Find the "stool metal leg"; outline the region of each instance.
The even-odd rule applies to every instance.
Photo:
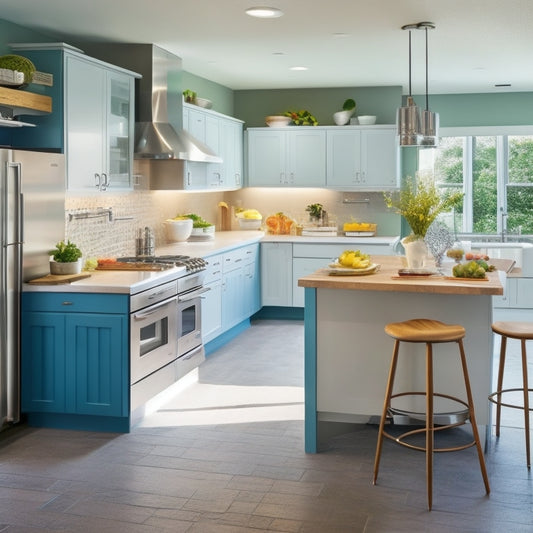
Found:
[[[394,382],[394,380],[397,364],[400,341],[395,340],[389,373],[384,402],[378,433],[378,438],[375,457],[373,476],[373,484],[376,485],[384,435],[384,427],[388,410],[390,405]]]
[[[521,341],[522,368],[523,380],[524,413],[525,428],[526,446],[526,452],[527,464],[528,470],[531,466],[530,455],[530,435],[529,412],[529,401],[528,378],[527,360],[526,347],[526,339],[522,338]]]
[[[433,460],[434,438],[434,425],[433,402],[434,398],[433,381],[433,368],[432,343],[426,343],[426,466],[427,488],[428,511],[432,509],[432,495],[433,473]]]
[[[469,415],[479,460],[482,475],[487,495],[490,493],[490,486],[486,469],[485,463],[475,416],[474,406],[470,383],[467,366],[465,353],[462,339],[457,341],[459,348],[467,397],[467,401],[469,408]]]
[[[504,368],[505,364],[506,354],[507,337],[502,335],[501,342],[500,357],[498,375],[497,391],[502,391],[503,387]],[[500,435],[501,409],[501,401],[502,399],[501,392],[498,392],[497,396],[496,411],[496,436],[499,437]]]

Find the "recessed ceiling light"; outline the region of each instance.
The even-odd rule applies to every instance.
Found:
[[[289,68],[291,69],[289,70],[298,71],[304,71],[308,70],[308,67],[302,66],[294,66]]]
[[[249,15],[249,16],[261,18],[277,18],[283,16],[283,12],[279,9],[272,7],[260,6],[256,6],[246,9],[245,13]]]

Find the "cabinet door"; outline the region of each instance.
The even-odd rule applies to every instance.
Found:
[[[134,99],[134,81],[130,76],[114,72],[107,71],[107,93],[108,97],[106,114],[107,120],[107,137],[105,148],[107,152],[107,181],[103,186],[108,189],[131,189],[131,182],[133,151],[133,120],[132,103]]]
[[[292,303],[293,307],[304,307],[304,288],[298,286],[298,279],[312,273],[321,268],[324,268],[332,260],[328,260],[321,258],[293,258],[293,277],[292,281],[293,295],[293,299]]]
[[[264,306],[292,306],[292,244],[288,243],[261,243],[261,304]]]
[[[128,355],[127,316],[73,313],[66,316],[66,367],[67,411],[79,414],[110,416],[127,416],[129,408],[128,367]]]
[[[282,186],[287,182],[286,169],[286,142],[285,131],[273,130],[264,129],[266,130],[248,130],[248,186]]]
[[[223,170],[222,174],[223,180],[223,188],[228,189],[237,189],[242,187],[242,159],[243,155],[242,148],[242,123],[231,120],[221,120],[220,127],[221,132],[220,155],[223,160]]]
[[[242,265],[224,273],[222,281],[222,328],[224,332],[244,320],[244,299],[243,270]]]
[[[361,132],[358,130],[334,130],[327,132],[327,186],[332,188],[357,187],[361,181]]]
[[[74,190],[96,188],[101,183],[102,175],[105,171],[103,141],[106,129],[105,111],[106,93],[106,79],[105,70],[90,62],[74,57],[66,56],[66,94],[65,98],[66,112],[66,144],[68,188]]]
[[[206,343],[217,337],[222,331],[222,283],[220,279],[208,284],[204,286],[210,290],[203,295],[202,306],[202,339],[204,343]]]
[[[221,140],[220,121],[218,117],[210,116],[206,116],[205,121],[205,143],[215,154],[220,155],[221,151]],[[210,189],[218,189],[223,188],[224,184],[223,169],[223,163],[207,163],[207,187]]]
[[[22,387],[22,412],[49,412],[62,413],[66,411],[65,370],[65,315],[57,313],[37,312],[25,312],[22,316],[22,329],[21,342],[22,352],[21,365]]]
[[[389,129],[372,129],[364,130],[362,134],[361,141],[362,164],[361,167],[361,182],[362,186],[375,187],[397,187],[399,184],[399,152],[398,143],[396,137],[396,131],[393,127]]]
[[[324,187],[326,183],[326,132],[323,130],[315,130],[311,127],[302,126],[302,127],[292,129],[287,133],[288,145],[288,164],[284,184],[290,186]]]

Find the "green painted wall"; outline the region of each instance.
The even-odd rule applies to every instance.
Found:
[[[429,95],[429,106],[432,111],[439,113],[441,127],[489,126],[516,125],[533,125],[533,92],[506,92],[505,93],[459,94]],[[425,96],[417,95],[414,100],[421,107],[425,107]]]
[[[234,91],[222,85],[218,84],[206,79],[184,71],[182,74],[181,82],[184,90],[189,89],[195,91],[198,97],[206,98],[213,102],[213,110],[229,116],[235,116],[234,103]]]
[[[397,86],[390,87],[364,87],[297,89],[259,90],[239,90],[234,92],[234,102],[235,116],[245,122],[245,127],[258,127],[265,126],[265,117],[271,115],[279,115],[288,110],[297,110],[306,109],[316,117],[320,125],[334,125],[333,113],[342,109],[343,102],[350,97],[356,101],[356,115],[377,115],[377,123],[384,124],[390,124],[395,122],[396,108],[401,104],[401,87]]]
[[[54,42],[58,40],[50,36],[27,29],[23,27],[4,20],[0,19],[0,55],[10,54],[12,52],[7,43],[39,42]]]

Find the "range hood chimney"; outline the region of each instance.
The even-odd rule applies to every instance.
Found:
[[[107,61],[141,74],[142,78],[136,81],[136,114],[134,149],[134,159],[175,159],[199,162],[219,163],[223,160],[206,145],[192,136],[183,129],[183,105],[181,80],[182,66],[181,58],[153,44],[109,44],[105,45],[97,45],[97,54]]]

